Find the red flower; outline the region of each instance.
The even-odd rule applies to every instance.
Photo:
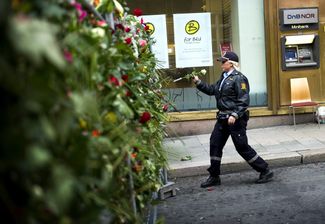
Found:
[[[115,27],[119,29],[124,30],[124,26],[121,24],[116,24]]]
[[[127,33],[131,31],[131,28],[130,27],[126,27],[125,29],[125,33],[126,31]]]
[[[125,41],[128,45],[129,44],[132,42],[132,38],[129,37],[125,39]]]
[[[64,52],[64,57],[68,63],[72,63],[73,61],[72,53],[65,49]]]
[[[141,39],[138,41],[140,46],[143,47],[145,47],[147,45],[147,41],[142,39]]]
[[[137,156],[137,153],[131,153],[131,157],[134,158],[138,157]]]
[[[120,84],[119,80],[114,76],[113,75],[109,76],[108,81],[108,82],[116,86],[119,86]]]
[[[92,136],[95,137],[99,137],[100,135],[100,134],[99,130],[96,130],[96,129],[92,131]]]
[[[165,104],[163,107],[163,111],[166,112],[168,109],[168,104]]]
[[[128,89],[125,94],[125,96],[130,97],[132,96],[132,94]]]
[[[124,82],[128,82],[128,76],[129,75],[126,74],[122,75],[122,80],[124,80]]]
[[[146,112],[143,112],[139,120],[139,122],[143,124],[150,120],[151,118],[151,114],[149,112],[145,111]]]
[[[148,25],[147,24],[144,28],[145,31],[148,31],[150,29]]]
[[[141,16],[143,13],[141,9],[137,8],[133,10],[133,14],[136,16]]]

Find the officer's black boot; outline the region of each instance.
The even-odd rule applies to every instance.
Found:
[[[259,184],[261,183],[265,183],[271,181],[273,176],[273,172],[271,171],[267,168],[266,170],[261,172],[258,181],[257,179],[255,183]]]
[[[220,178],[219,176],[213,177],[214,176],[209,176],[209,177],[205,182],[201,183],[201,187],[204,188],[213,186],[220,185],[221,183]]]

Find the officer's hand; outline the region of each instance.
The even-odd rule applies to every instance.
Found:
[[[198,76],[194,76],[193,79],[194,83],[196,83],[199,79],[199,77]]]
[[[236,118],[232,116],[229,116],[228,121],[228,125],[234,125],[234,124],[236,120]]]

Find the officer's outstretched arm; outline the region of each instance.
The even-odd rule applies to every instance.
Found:
[[[216,88],[214,84],[211,85],[203,82],[200,79],[199,82],[196,83],[196,87],[201,91],[206,94],[212,96],[210,95],[215,95],[215,88]]]
[[[236,81],[235,86],[235,90],[237,94],[236,104],[236,108],[232,115],[237,118],[242,116],[247,109],[249,105],[250,100],[249,93],[249,83],[247,79],[244,75],[239,75],[239,76]]]

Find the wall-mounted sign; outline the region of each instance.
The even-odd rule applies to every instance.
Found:
[[[318,8],[296,8],[294,9],[280,9],[280,16],[281,30],[297,30],[314,29],[318,29],[318,24],[319,20],[318,15]]]
[[[221,55],[224,55],[226,52],[231,51],[232,51],[232,47],[231,43],[227,42],[223,43],[220,43],[220,49]]]
[[[155,42],[152,47],[152,51],[158,61],[156,68],[158,69],[169,68],[168,50],[167,37],[166,20],[166,16],[164,15],[146,15],[148,16],[143,16],[139,18],[139,19],[143,18],[144,22],[149,28],[149,34],[150,32],[152,38],[154,38]]]
[[[177,68],[194,67],[213,66],[212,48],[211,27],[211,17],[210,13],[189,13],[187,14],[173,14],[174,30],[175,54]]]

